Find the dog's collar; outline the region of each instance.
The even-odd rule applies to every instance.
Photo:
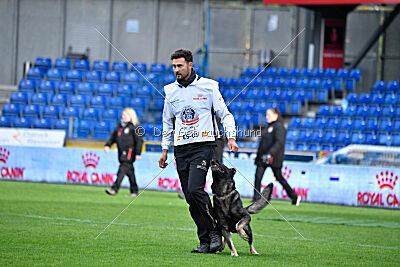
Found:
[[[220,199],[224,199],[228,197],[233,194],[236,190],[232,190],[231,192],[223,196],[214,195],[216,196],[216,198]]]

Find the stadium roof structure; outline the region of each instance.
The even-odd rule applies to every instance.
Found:
[[[262,0],[265,5],[273,4],[284,5],[349,5],[370,4],[395,4],[400,3],[400,0]]]

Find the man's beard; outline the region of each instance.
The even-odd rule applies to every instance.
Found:
[[[187,72],[186,76],[182,76],[184,75],[182,73],[176,74],[176,76],[179,75],[182,77],[180,78],[177,77],[177,81],[182,81],[180,82],[187,80],[189,76],[189,69],[187,69]]]

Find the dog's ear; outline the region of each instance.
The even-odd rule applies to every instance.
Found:
[[[233,175],[237,174],[236,173],[236,169],[234,168],[232,168]]]

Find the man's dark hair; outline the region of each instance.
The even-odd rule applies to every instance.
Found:
[[[180,58],[184,58],[186,62],[193,62],[193,58],[192,53],[190,50],[178,49],[180,50],[176,50],[171,56],[171,60]]]
[[[282,118],[282,115],[280,111],[276,108],[269,108],[269,110],[270,110],[274,113],[278,115],[278,119]]]

